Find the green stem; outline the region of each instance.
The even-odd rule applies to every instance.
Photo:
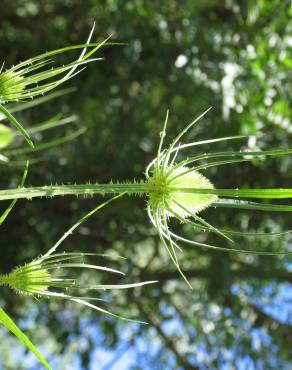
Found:
[[[29,199],[43,197],[49,197],[69,195],[80,196],[78,195],[88,196],[125,193],[129,195],[146,195],[160,190],[152,184],[142,181],[138,182],[121,184],[83,184],[46,186],[26,188],[6,189],[0,191],[0,201],[3,200],[19,199],[24,198]],[[292,189],[210,189],[192,188],[188,187],[184,188],[169,187],[169,191],[181,193],[212,194],[228,197],[236,198],[285,199],[292,198]]]
[[[110,194],[114,194],[127,193],[128,195],[139,194],[143,195],[149,192],[149,185],[143,182],[139,183],[119,184],[98,184],[66,185],[45,186],[39,187],[9,189],[1,190],[0,193],[0,200],[19,199],[25,198],[30,199],[38,197],[49,197],[69,195],[73,195],[77,196],[82,195],[89,196]]]

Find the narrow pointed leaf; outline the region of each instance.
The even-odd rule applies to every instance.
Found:
[[[48,363],[43,357],[38,350],[28,338],[14,322],[0,306],[0,322],[24,344],[38,359],[43,365],[46,369],[52,370],[52,369]]]

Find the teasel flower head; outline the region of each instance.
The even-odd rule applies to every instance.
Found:
[[[90,62],[102,59],[100,58],[90,58],[97,50],[107,43],[107,39],[98,43],[91,43],[91,39],[94,31],[94,25],[85,44],[75,45],[65,47],[44,53],[17,64],[8,69],[4,70],[4,63],[0,71],[0,104],[23,101],[44,94],[73,77],[81,71],[79,67],[83,67]],[[54,62],[53,57],[66,52],[81,49],[82,51],[78,58],[72,62],[65,65],[58,66],[54,66]]]
[[[212,167],[248,161],[255,157],[284,155],[291,154],[292,150],[277,150],[262,152],[217,152],[205,153],[187,158],[178,162],[177,157],[185,149],[206,144],[235,139],[242,139],[246,136],[234,136],[212,139],[183,144],[178,141],[212,108],[209,108],[186,127],[177,136],[167,148],[163,148],[164,139],[166,135],[166,129],[168,118],[168,113],[161,133],[157,156],[148,166],[145,173],[146,179],[148,200],[147,205],[147,211],[151,222],[158,231],[160,238],[177,269],[190,287],[191,286],[180,267],[177,255],[177,251],[183,252],[178,244],[180,242],[195,246],[200,246],[213,249],[231,252],[238,252],[268,255],[287,254],[287,252],[273,253],[260,252],[245,249],[216,246],[195,241],[181,236],[173,232],[169,226],[172,218],[189,225],[200,231],[214,232],[231,243],[235,242],[229,236],[236,235],[242,236],[257,235],[256,233],[240,232],[214,227],[202,218],[199,213],[211,206],[216,207],[225,207],[273,211],[280,210],[291,211],[290,206],[263,205],[259,203],[242,201],[237,198],[255,197],[260,198],[291,198],[291,189],[216,189],[211,181],[200,172]],[[288,233],[292,230],[281,233],[266,233],[263,235],[278,235]],[[223,160],[208,161],[209,158],[223,158]],[[221,195],[235,199],[221,198]],[[204,164],[197,164],[198,161],[204,161]]]
[[[44,53],[19,63],[16,65],[4,70],[4,62],[0,70],[0,113],[4,115],[22,134],[30,145],[34,146],[28,134],[24,128],[9,111],[4,106],[6,103],[21,102],[43,95],[72,78],[81,72],[88,63],[102,59],[100,58],[90,58],[98,49],[107,44],[108,38],[101,42],[95,43],[91,43],[91,39],[94,31],[94,25],[85,44],[73,45]],[[83,50],[77,59],[65,65],[54,66],[53,57],[74,50]]]
[[[87,263],[88,258],[92,260],[95,258],[116,260],[125,258],[120,256],[92,253],[82,253],[78,252],[62,253],[56,253],[57,249],[66,238],[80,225],[96,212],[108,204],[124,195],[120,194],[113,197],[99,205],[75,223],[55,244],[47,253],[26,264],[15,268],[8,274],[4,275],[0,275],[0,286],[7,286],[12,289],[18,294],[32,296],[38,298],[44,297],[68,300],[88,307],[92,309],[127,321],[143,323],[143,322],[123,317],[107,310],[93,303],[97,301],[102,302],[105,291],[112,290],[118,290],[135,288],[150,284],[157,282],[155,281],[150,281],[134,283],[118,284],[97,284],[96,281],[85,281],[76,275],[80,270],[84,270],[88,272],[105,273],[124,276],[125,274],[117,269],[94,263]],[[97,292],[102,294],[96,296]],[[85,297],[83,292],[87,292]]]
[[[92,301],[103,301],[104,299],[92,295],[92,293],[103,293],[107,290],[124,289],[134,288],[153,283],[155,281],[149,281],[140,283],[107,285],[81,281],[72,271],[81,269],[97,271],[101,273],[106,273],[123,275],[125,274],[116,269],[100,265],[86,263],[86,259],[95,257],[104,258],[123,258],[121,257],[113,257],[91,253],[79,253],[55,253],[42,256],[22,266],[17,267],[8,274],[0,276],[0,285],[5,285],[9,287],[19,294],[32,296],[38,298],[42,297],[62,299],[72,301],[118,318],[136,322],[138,321],[122,317],[92,303]],[[84,296],[80,293],[87,291],[92,296]]]

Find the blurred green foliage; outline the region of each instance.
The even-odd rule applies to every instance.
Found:
[[[155,155],[162,123],[167,109],[170,109],[169,132],[170,138],[211,105],[212,110],[189,138],[205,139],[238,134],[253,135],[244,143],[218,143],[215,150],[285,148],[291,145],[291,50],[291,3],[286,0],[237,1],[233,0],[171,0],[164,2],[155,1],[91,0],[1,0],[0,37],[2,61],[8,66],[47,50],[85,41],[94,20],[100,40],[112,33],[112,40],[127,43],[102,49],[104,60],[91,65],[73,80],[77,91],[17,115],[26,128],[61,113],[65,116],[78,115],[77,126],[86,126],[87,132],[78,139],[43,153],[30,154],[30,158],[43,159],[31,166],[27,185],[122,180],[142,177],[146,165]],[[291,309],[285,299],[286,292],[291,292],[291,259],[216,253],[208,250],[185,248],[181,265],[195,288],[192,292],[182,282],[167,257],[146,215],[144,199],[125,198],[113,204],[85,224],[64,243],[67,251],[116,251],[128,259],[121,269],[128,274],[126,281],[156,279],[160,281],[156,286],[114,295],[110,303],[116,313],[138,317],[147,321],[152,325],[135,327],[68,304],[52,301],[36,302],[24,297],[14,296],[7,290],[1,291],[1,301],[35,343],[42,343],[47,359],[55,360],[55,369],[73,369],[73,359],[79,358],[75,369],[89,369],[96,346],[118,349],[121,344],[134,349],[132,369],[214,369],[239,368],[241,363],[251,369],[288,368],[292,355],[291,350],[292,332]],[[80,216],[95,206],[100,199],[77,199],[69,197],[18,202],[12,214],[2,226],[0,237],[0,267],[2,274],[48,250],[62,233]],[[209,176],[217,188],[256,187],[292,187],[291,159],[287,157],[237,165],[230,165],[209,171]],[[275,231],[291,228],[291,219],[284,214],[276,219],[274,214],[217,209],[206,211],[207,219],[215,225],[246,230]],[[1,362],[4,369],[32,369],[20,356],[18,361],[9,348],[19,346],[1,330]],[[23,168],[4,165],[0,162],[1,168],[0,188],[17,186]],[[262,243],[267,248],[291,242],[291,236],[240,239],[238,243]],[[71,133],[73,128],[68,125],[36,135],[35,141],[52,140]],[[209,234],[196,234],[188,227],[184,228],[188,237],[201,241],[216,242],[217,236]],[[273,313],[266,308],[276,299],[279,306]],[[99,331],[99,340],[94,339],[89,332],[93,328]],[[139,340],[148,348],[143,351],[139,346]],[[204,151],[215,149],[209,146]]]

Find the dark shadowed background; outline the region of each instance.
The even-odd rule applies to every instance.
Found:
[[[201,147],[204,152],[237,149],[266,149],[291,147],[291,65],[291,3],[283,0],[237,1],[233,0],[153,1],[2,0],[0,15],[1,62],[8,66],[48,50],[85,41],[95,20],[95,39],[101,40],[111,34],[113,41],[127,44],[102,48],[97,54],[105,60],[91,64],[65,87],[76,86],[76,91],[17,115],[26,127],[39,123],[61,112],[64,117],[75,114],[79,117],[76,122],[36,136],[34,141],[52,140],[85,126],[86,132],[75,140],[50,150],[21,157],[42,158],[40,162],[31,165],[27,182],[31,186],[67,183],[105,182],[141,179],[146,166],[156,154],[160,132],[167,108],[170,112],[168,136],[173,137],[192,120],[209,107],[213,107],[197,128],[188,134],[185,142],[232,135],[254,135],[248,139],[234,142],[228,141]],[[158,284],[140,289],[110,293],[107,308],[118,314],[147,321],[149,325],[129,324],[66,302],[17,296],[6,288],[1,288],[1,303],[56,369],[146,369],[291,369],[292,316],[291,257],[266,257],[221,253],[205,249],[185,247],[180,263],[195,289],[190,290],[176,272],[148,219],[143,198],[124,198],[113,203],[88,221],[64,242],[61,250],[78,251],[117,252],[128,259],[118,265],[128,276],[118,281],[105,274],[103,282],[128,282],[157,279]],[[48,250],[71,224],[101,201],[100,197],[86,199],[69,197],[20,201],[0,230],[0,271],[4,273]],[[292,187],[291,159],[282,157],[244,164],[222,166],[205,173],[218,188],[255,187]],[[215,226],[255,231],[278,231],[291,228],[291,217],[287,213],[275,214],[218,208],[205,211],[203,216]],[[0,369],[41,369],[40,364],[2,327],[0,333]],[[252,247],[271,249],[291,244],[291,235],[265,238],[258,237],[238,238],[238,246],[247,243]],[[0,188],[17,186],[23,166],[1,166]],[[218,237],[175,224],[174,228],[195,240],[216,244]],[[77,55],[73,53],[58,61],[69,61]]]

